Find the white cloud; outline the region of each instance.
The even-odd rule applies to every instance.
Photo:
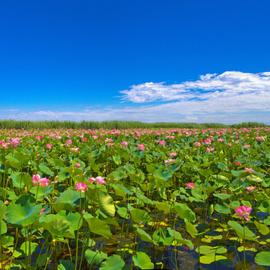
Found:
[[[221,74],[208,74],[200,76],[200,79],[195,81],[189,81],[177,84],[153,83],[145,83],[131,86],[128,90],[121,91],[124,100],[130,101],[138,104],[115,107],[102,107],[83,109],[80,111],[62,111],[42,110],[36,111],[6,110],[0,110],[0,118],[11,119],[38,120],[65,120],[82,121],[124,120],[154,122],[158,121],[163,122],[210,122],[233,123],[248,121],[258,121],[270,124],[270,72],[258,73],[247,73],[232,71],[228,71]],[[161,101],[161,104],[143,104],[145,102]]]
[[[200,79],[195,81],[188,81],[176,84],[167,84],[163,82],[153,83],[155,82],[148,82],[136,85],[132,85],[129,89],[121,91],[123,100],[130,101],[136,103],[141,103],[159,101],[167,102],[168,101],[186,101],[194,99],[215,99],[219,97],[229,97],[242,96],[243,99],[245,95],[253,94],[254,95],[261,95],[269,93],[270,89],[270,72],[258,73],[246,73],[234,71],[228,71],[221,74],[208,74],[200,76]]]

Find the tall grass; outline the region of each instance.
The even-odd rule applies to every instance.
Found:
[[[66,129],[80,129],[78,128],[87,129],[100,129],[98,128],[109,129],[116,128],[116,129],[139,128],[213,128],[234,127],[238,128],[245,127],[261,127],[266,125],[262,123],[252,122],[248,122],[231,125],[227,125],[218,123],[172,123],[162,122],[150,123],[131,121],[105,121],[101,122],[89,121],[76,122],[70,121],[26,121],[4,120],[0,120],[0,129],[30,129],[34,128],[41,129],[68,128]]]

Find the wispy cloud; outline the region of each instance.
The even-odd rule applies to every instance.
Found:
[[[5,110],[0,111],[0,118],[11,119],[44,120],[71,120],[75,121],[88,120],[100,121],[107,120],[126,120],[152,122],[159,121],[170,122],[174,121],[181,122],[212,122],[233,123],[245,121],[256,121],[270,123],[270,72],[258,73],[247,73],[232,71],[228,71],[221,74],[208,74],[200,76],[199,80],[185,82],[177,84],[168,84],[161,82],[157,83],[151,82],[131,86],[128,90],[121,91],[122,99],[135,104],[116,107],[102,107],[89,108],[78,111],[63,111],[41,110],[37,111]],[[159,104],[152,103],[159,101]]]

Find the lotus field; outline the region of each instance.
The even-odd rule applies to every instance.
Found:
[[[77,130],[62,129],[40,130],[0,130],[0,269],[48,269],[67,270],[96,269],[106,270],[139,269],[270,269],[270,128],[183,129],[175,129]]]

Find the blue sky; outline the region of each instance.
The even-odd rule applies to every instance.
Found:
[[[159,121],[230,122],[255,121],[270,122],[270,75],[269,71],[270,55],[270,18],[269,14],[270,4],[269,0],[228,0],[224,1],[206,0],[202,1],[192,0],[139,0],[135,1],[117,0],[91,0],[71,1],[67,0],[27,1],[12,0],[1,2],[0,7],[0,93],[0,118],[69,120],[126,120]]]

